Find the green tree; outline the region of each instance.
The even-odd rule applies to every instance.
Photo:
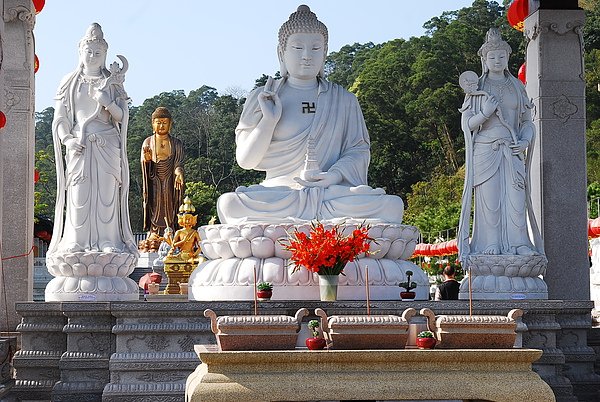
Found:
[[[371,42],[363,44],[355,43],[352,45],[345,45],[337,52],[331,52],[326,59],[324,68],[327,79],[340,85],[346,88],[350,88],[362,70],[365,62],[370,58],[374,50],[379,49],[382,45],[375,45]]]

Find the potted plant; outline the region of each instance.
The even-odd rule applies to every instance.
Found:
[[[312,338],[307,338],[305,343],[309,350],[322,350],[326,345],[326,340],[318,335],[320,334],[318,329],[320,325],[318,320],[310,320],[308,323],[308,327],[311,331],[313,336]]]
[[[411,290],[417,287],[417,286],[416,282],[410,280],[412,275],[413,275],[413,271],[407,270],[406,273],[407,276],[407,280],[399,284],[399,287],[403,288],[406,290],[400,292],[400,296],[402,300],[412,300],[414,299],[416,295],[414,291]]]
[[[271,283],[267,282],[259,282],[257,286],[257,296],[258,300],[264,301],[269,300],[272,296],[272,292],[273,286]]]
[[[418,348],[423,349],[432,349],[434,348],[436,344],[436,340],[434,336],[433,332],[426,330],[427,331],[422,331],[417,334],[416,345]]]

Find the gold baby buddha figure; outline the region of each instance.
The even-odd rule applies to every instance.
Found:
[[[179,209],[178,222],[181,229],[177,230],[172,239],[169,234],[165,237],[165,241],[171,245],[171,249],[165,258],[164,263],[164,269],[168,279],[168,283],[165,289],[165,294],[180,294],[180,284],[184,283],[186,284],[191,273],[198,265],[202,259],[199,255],[201,250],[200,245],[201,240],[198,231],[194,228],[197,222],[197,215],[194,215],[195,208],[187,196]]]

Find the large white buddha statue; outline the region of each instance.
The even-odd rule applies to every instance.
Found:
[[[267,176],[261,184],[248,187],[238,187],[234,193],[223,194],[218,201],[218,213],[221,223],[265,222],[290,222],[315,219],[354,218],[398,223],[402,221],[404,206],[400,197],[387,195],[382,188],[373,189],[367,185],[367,174],[370,157],[370,141],[361,110],[356,97],[342,87],[323,79],[323,69],[327,50],[328,32],[326,27],[306,5],[301,5],[280,28],[278,51],[282,79],[275,80],[270,77],[264,87],[260,87],[249,93],[236,132],[236,158],[241,168],[265,171]]]
[[[325,26],[307,6],[301,5],[280,28],[278,53],[282,78],[278,80],[269,77],[265,85],[249,93],[236,132],[236,158],[241,168],[265,171],[267,176],[261,184],[237,188],[235,192],[222,195],[217,204],[221,225],[206,225],[199,229],[203,254],[207,259],[191,274],[189,282],[189,298],[193,300],[254,300],[253,281],[264,281],[273,283],[273,300],[319,300],[318,275],[303,269],[295,271],[290,252],[284,248],[290,234],[296,230],[308,233],[310,221],[319,220],[328,228],[335,224],[348,234],[364,221],[369,223],[369,236],[375,240],[371,245],[370,254],[348,263],[339,279],[338,296],[339,300],[364,300],[368,269],[370,295],[373,300],[399,300],[399,283],[407,279],[406,271],[414,272],[413,280],[418,283],[417,300],[427,300],[429,291],[428,277],[417,266],[407,260],[413,253],[419,234],[417,227],[401,225],[404,207],[401,198],[367,186],[367,174],[370,157],[369,137],[358,101],[355,96],[343,88],[324,79],[323,70],[327,49],[328,32]]]

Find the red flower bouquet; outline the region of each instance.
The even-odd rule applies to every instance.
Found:
[[[368,236],[368,226],[360,226],[353,230],[350,235],[344,235],[338,225],[333,226],[327,231],[322,223],[313,223],[308,235],[297,230],[290,236],[289,243],[284,247],[292,253],[290,260],[295,264],[294,273],[303,266],[310,271],[322,275],[336,275],[343,274],[343,270],[346,264],[353,261],[358,255],[369,251],[369,242],[373,239]]]

